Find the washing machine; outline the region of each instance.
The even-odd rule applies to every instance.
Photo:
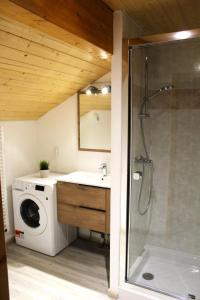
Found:
[[[57,180],[64,174],[50,173],[49,178],[40,178],[40,174],[34,174],[15,179],[15,180],[12,186],[15,234],[16,243],[20,245],[31,249],[51,256],[55,256],[59,252],[75,240],[77,236],[77,231],[75,227],[59,223],[57,217],[57,205],[56,186]]]

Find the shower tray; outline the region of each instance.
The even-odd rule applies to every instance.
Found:
[[[180,299],[193,299],[200,300],[200,257],[191,255],[186,253],[169,249],[151,246],[146,246],[145,250],[132,267],[128,282],[133,284],[166,294]]]

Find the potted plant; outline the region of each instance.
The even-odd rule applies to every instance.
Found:
[[[43,161],[40,161],[40,176],[43,178],[45,178],[49,176],[49,162],[45,160],[41,160]]]

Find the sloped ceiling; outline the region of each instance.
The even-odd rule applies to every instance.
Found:
[[[103,0],[106,4],[110,6],[113,10],[123,10],[127,12],[144,31],[144,35],[162,33],[179,31],[183,30],[192,29],[200,27],[200,1],[198,0]]]
[[[68,43],[36,29],[32,27],[21,23],[0,12],[0,120],[16,120],[37,119],[51,109],[56,106],[81,89],[110,71],[111,67],[111,56],[106,59],[102,59],[92,51],[88,51],[86,47],[81,48],[77,42]]]

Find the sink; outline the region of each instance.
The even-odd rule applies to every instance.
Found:
[[[97,172],[92,172],[76,171],[63,176],[59,177],[59,181],[61,181],[79,184],[94,186],[105,188],[110,188],[111,186],[111,177],[112,176],[108,175],[104,177],[103,176],[101,173]]]

